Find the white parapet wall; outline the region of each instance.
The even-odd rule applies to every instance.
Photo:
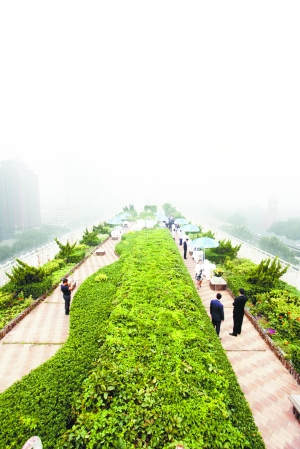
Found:
[[[51,243],[36,249],[21,256],[17,258],[30,265],[37,267],[42,265],[51,260],[54,259],[55,255],[59,253],[59,248],[55,241]],[[17,263],[14,259],[0,266],[0,287],[7,283],[9,279],[6,273],[11,273],[12,269]],[[71,244],[81,239],[83,234],[85,230],[79,230],[62,237],[58,240],[65,245],[67,241]]]

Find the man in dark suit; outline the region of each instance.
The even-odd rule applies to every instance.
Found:
[[[216,330],[217,335],[219,336],[220,331],[221,321],[224,321],[224,311],[223,304],[219,301],[222,297],[221,293],[217,293],[216,298],[216,299],[211,300],[210,305],[210,314],[212,319],[212,323]]]
[[[233,332],[229,334],[232,336],[236,336],[239,334],[241,334],[241,330],[243,321],[244,313],[244,308],[248,298],[245,296],[245,292],[243,288],[240,288],[239,291],[240,295],[236,297],[235,298],[233,304]]]
[[[187,259],[187,247],[189,239],[187,237],[183,244],[184,254],[184,259]]]

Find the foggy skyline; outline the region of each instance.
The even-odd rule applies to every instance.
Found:
[[[221,209],[256,204],[266,208],[269,199],[274,193],[281,208],[288,207],[300,208],[297,192],[298,169],[296,161],[300,139],[300,69],[299,2],[245,1],[171,1],[113,1],[105,2],[53,1],[49,3],[20,0],[0,3],[1,66],[0,79],[0,160],[19,158],[39,175],[42,205],[57,204],[63,201],[66,183],[85,192],[81,196],[95,209],[102,203],[117,210],[130,203],[142,207],[148,200],[154,204],[170,202],[184,212],[184,202],[201,208],[201,203],[213,204]]]

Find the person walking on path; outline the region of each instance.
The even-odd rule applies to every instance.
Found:
[[[179,228],[178,232],[179,240],[179,245],[182,245],[182,240],[183,236],[182,235],[183,233],[181,229]]]
[[[62,283],[61,286],[61,290],[63,294],[63,298],[65,302],[65,315],[69,315],[70,310],[71,292],[75,288],[76,284],[76,283],[74,280],[72,283],[68,283],[68,279],[66,278],[64,278]]]
[[[195,278],[197,282],[197,288],[199,291],[199,286],[200,288],[203,280],[203,270],[201,265],[198,261],[197,264],[195,266]]]
[[[198,255],[200,261],[203,262],[204,262],[204,254],[201,248],[200,249]]]
[[[175,242],[176,233],[176,231],[174,228],[172,231],[172,236]]]
[[[221,324],[221,321],[224,321],[224,310],[223,305],[220,300],[221,300],[222,296],[219,292],[218,294],[217,292],[216,299],[211,300],[210,305],[210,313],[212,321],[212,323],[215,329],[218,336],[219,336]]]
[[[228,335],[235,336],[241,334],[241,330],[244,316],[244,308],[248,298],[246,297],[245,292],[243,288],[240,288],[239,291],[240,295],[236,297],[235,298],[233,304],[233,332]]]
[[[188,238],[184,241],[183,245],[184,255],[184,259],[187,259],[187,245],[189,240]]]

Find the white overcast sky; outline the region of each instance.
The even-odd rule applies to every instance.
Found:
[[[278,198],[280,207],[293,204],[298,208],[300,121],[300,2],[285,0],[185,1],[143,0],[70,1],[58,0],[1,0],[0,5],[0,160],[18,157],[39,174],[42,202],[50,198],[54,202],[63,196],[63,182],[85,185],[90,198],[107,199],[125,204],[163,203],[182,204],[186,200],[218,202],[221,208],[240,203],[265,205],[273,193]]]

